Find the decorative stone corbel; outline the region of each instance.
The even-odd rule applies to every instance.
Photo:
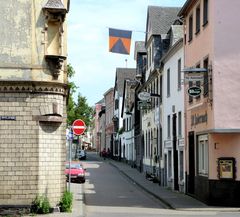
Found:
[[[59,75],[61,71],[62,67],[64,63],[64,61],[66,58],[66,56],[54,55],[45,55],[46,60],[48,64],[54,78],[57,78]]]

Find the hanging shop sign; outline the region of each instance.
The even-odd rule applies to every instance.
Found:
[[[185,81],[188,81],[186,82],[191,81],[203,81],[204,78],[203,75],[191,75],[189,76],[185,76]]]
[[[138,104],[138,110],[145,110],[153,108],[152,107],[151,102],[149,101],[139,101]]]
[[[193,86],[188,88],[188,92],[189,96],[196,97],[200,96],[201,92],[201,88],[196,86]]]
[[[146,92],[141,92],[138,94],[138,98],[143,101],[146,101],[150,99],[151,95],[150,93]]]

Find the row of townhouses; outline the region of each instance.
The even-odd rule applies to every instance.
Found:
[[[136,68],[116,68],[115,85],[104,94],[104,99],[96,104],[95,131],[95,145],[99,152],[105,148],[110,150],[112,159],[124,161],[141,172],[145,173],[146,177],[176,191],[187,193],[208,204],[219,205],[237,206],[240,202],[238,194],[240,190],[240,114],[239,110],[240,102],[238,98],[240,74],[239,69],[240,46],[238,42],[239,29],[234,27],[238,25],[240,2],[236,0],[229,2],[225,0],[187,0],[182,8],[149,6],[147,12],[145,41],[135,41],[134,57],[136,61]]]

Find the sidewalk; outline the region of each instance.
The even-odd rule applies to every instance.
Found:
[[[232,212],[240,211],[240,208],[218,207],[207,206],[207,205],[183,193],[177,192],[175,192],[164,187],[158,185],[158,184],[148,180],[145,178],[144,173],[140,173],[137,169],[133,168],[125,163],[117,161],[109,160],[108,159],[109,164],[115,167],[116,168],[123,174],[130,179],[133,183],[137,185],[150,194],[161,201],[166,207],[166,208],[179,210],[204,211],[220,211],[218,212],[225,211],[234,211]]]
[[[34,215],[34,217],[41,217],[45,216],[50,217],[83,217],[85,216],[84,191],[84,184],[72,183],[71,184],[71,192],[73,192],[73,203],[72,212],[70,213],[66,213],[56,212],[45,215]],[[25,217],[33,216],[31,214],[26,216]]]

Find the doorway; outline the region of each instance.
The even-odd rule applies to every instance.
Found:
[[[179,191],[178,173],[178,159],[177,142],[177,131],[176,127],[177,115],[175,114],[173,114],[172,121],[172,130],[173,146],[173,163],[174,169],[173,167],[174,173],[174,190]]]
[[[195,180],[194,182],[195,176],[195,144],[194,131],[192,131],[188,133],[188,141],[189,143],[188,148],[189,146],[188,155],[189,173],[187,187],[187,193],[192,194],[194,194],[195,191],[194,190]]]

